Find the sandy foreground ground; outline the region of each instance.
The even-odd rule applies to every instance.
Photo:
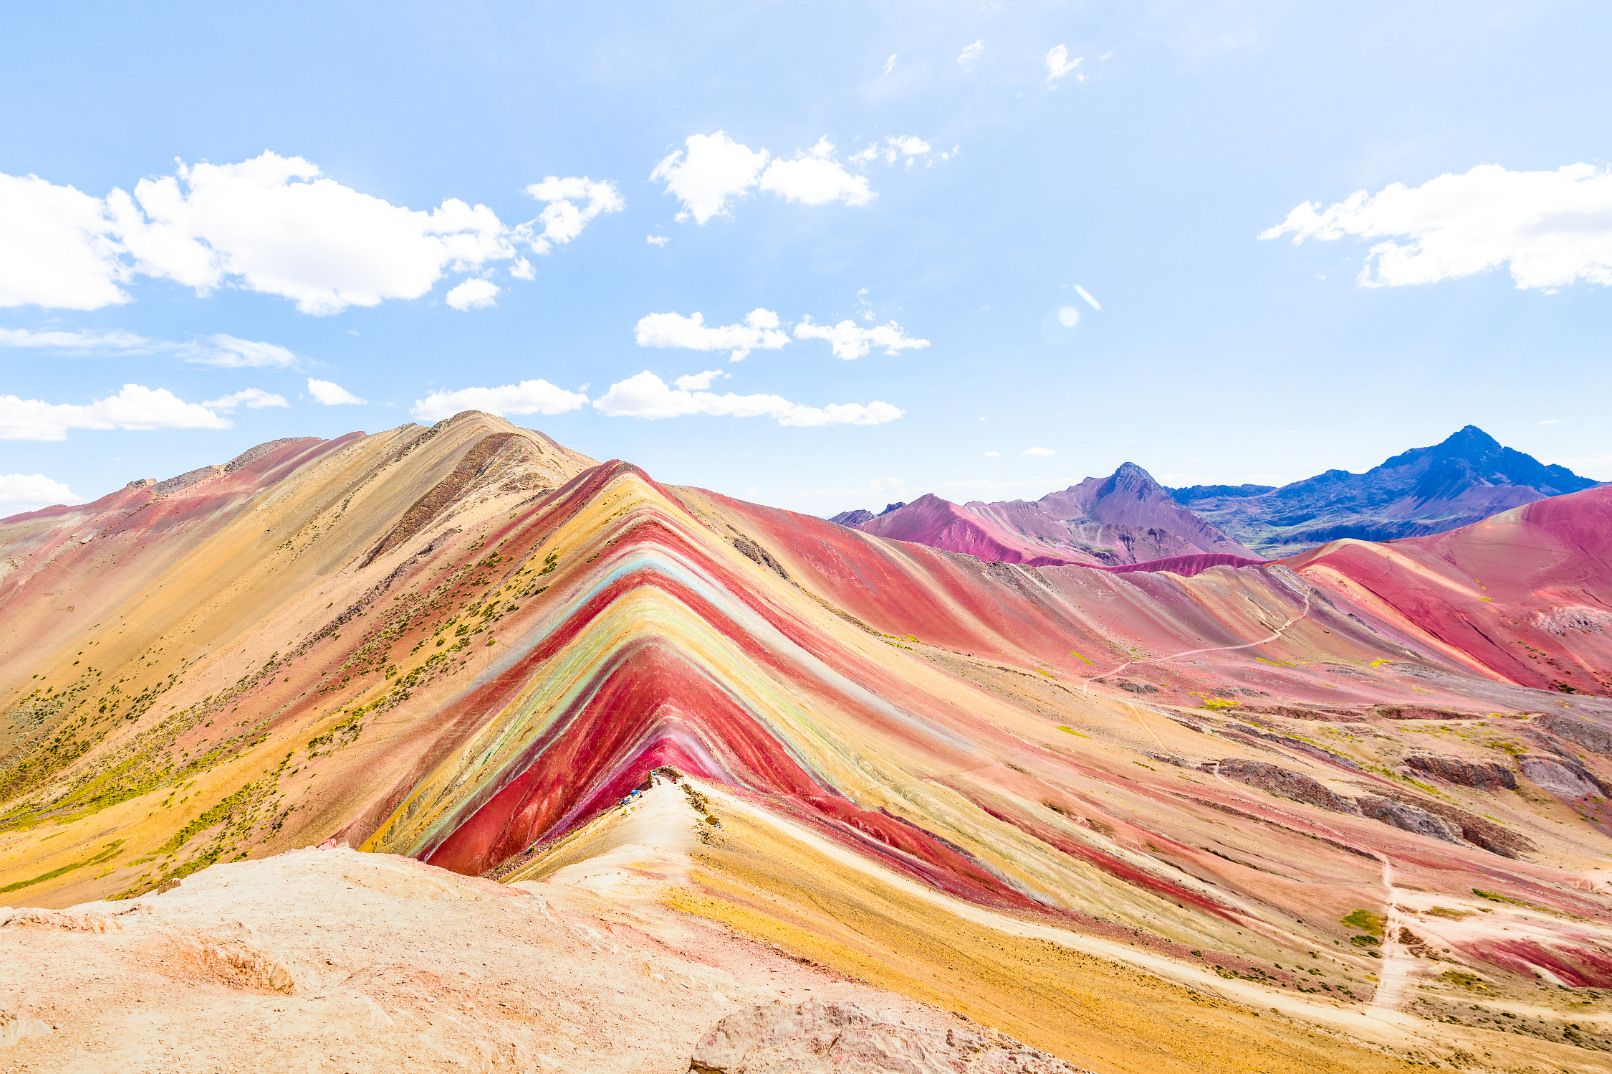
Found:
[[[964,1024],[952,1015],[808,964],[717,925],[663,908],[654,895],[686,869],[687,823],[679,796],[668,786],[646,796],[621,836],[643,838],[559,871],[542,882],[497,883],[447,872],[408,858],[327,847],[211,867],[170,890],[129,901],[84,904],[67,911],[0,910],[0,1072],[216,1072],[523,1071],[684,1072],[697,1042],[725,1015],[771,1001],[844,1000],[910,1025],[943,1028]]]

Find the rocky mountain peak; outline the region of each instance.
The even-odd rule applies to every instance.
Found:
[[[1145,469],[1133,462],[1125,462],[1120,465],[1098,490],[1098,497],[1119,493],[1129,494],[1139,498],[1148,497],[1156,494],[1167,495],[1162,487]]]

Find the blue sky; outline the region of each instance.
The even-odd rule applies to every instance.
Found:
[[[167,477],[282,436],[374,431],[474,403],[597,457],[635,460],[657,477],[820,514],[936,492],[955,500],[1033,497],[1133,459],[1169,483],[1293,480],[1334,466],[1360,470],[1473,422],[1518,449],[1612,480],[1609,364],[1612,201],[1603,52],[1612,14],[1595,4],[998,3],[547,5],[296,4],[9,7],[0,30],[0,510],[101,495],[139,476]]]

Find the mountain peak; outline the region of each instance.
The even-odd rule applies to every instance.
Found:
[[[1481,457],[1502,450],[1502,445],[1491,436],[1476,426],[1468,424],[1448,437],[1436,447],[1440,454],[1470,457]]]
[[[1137,464],[1128,461],[1121,464],[1103,484],[1097,493],[1101,497],[1117,492],[1124,492],[1140,498],[1156,493],[1165,494],[1162,488],[1149,472]]]

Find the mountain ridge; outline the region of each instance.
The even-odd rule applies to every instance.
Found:
[[[969,502],[959,506],[930,493],[904,505],[892,505],[877,517],[865,518],[847,511],[833,520],[856,518],[855,528],[884,537],[911,541],[976,555],[989,561],[1033,565],[1078,564],[1116,566],[1172,559],[1184,564],[1199,556],[1228,556],[1251,563],[1261,558],[1182,506],[1142,467],[1127,461],[1106,478],[1091,478],[1033,501]]]
[[[1529,455],[1504,446],[1475,426],[1467,425],[1436,445],[1407,450],[1360,474],[1336,469],[1283,486],[1197,486],[1169,490],[1176,500],[1266,554],[1279,554],[1341,538],[1386,540],[1444,532],[1542,498],[1590,489],[1599,484],[1556,464],[1543,464]]]

